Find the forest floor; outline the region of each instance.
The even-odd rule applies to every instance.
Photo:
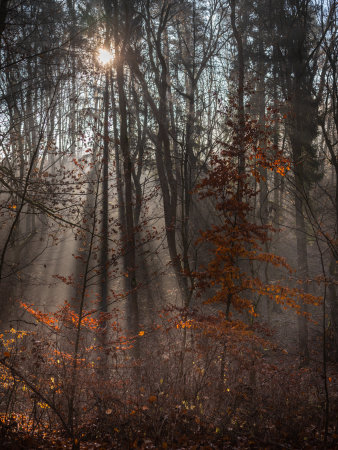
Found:
[[[197,429],[194,423],[190,430],[182,424],[182,433],[171,437],[171,442],[163,441],[146,436],[147,433],[140,429],[131,434],[130,428],[111,433],[94,440],[90,439],[83,440],[77,448],[81,450],[108,449],[119,449],[123,450],[136,449],[142,450],[151,449],[201,450],[214,449],[264,449],[268,450],[279,449],[338,449],[338,436],[332,432],[328,434],[325,444],[324,436],[319,434],[308,437],[304,436],[302,441],[296,438],[292,441],[283,439],[283,436],[277,437],[273,440],[260,438],[253,429],[241,430],[229,430],[225,432],[221,432],[211,425],[199,425]],[[3,428],[0,437],[0,449],[15,450],[29,449],[33,450],[44,449],[72,449],[72,442],[66,438],[60,433],[49,436],[45,433],[41,435],[37,434],[29,434],[22,432]]]

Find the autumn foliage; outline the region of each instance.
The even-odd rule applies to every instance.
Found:
[[[270,329],[256,319],[258,302],[264,298],[304,315],[299,303],[317,304],[322,300],[286,283],[293,270],[284,259],[266,250],[266,244],[275,230],[255,217],[253,206],[265,170],[275,171],[282,177],[288,172],[290,163],[270,142],[270,123],[278,118],[278,111],[269,111],[264,127],[247,114],[241,127],[234,101],[223,115],[229,138],[226,142],[222,142],[212,156],[210,168],[196,191],[201,201],[208,202],[213,211],[213,224],[202,232],[197,244],[206,250],[206,262],[193,274],[197,281],[196,307],[181,308],[169,306],[154,316],[154,324],[142,327],[133,335],[124,332],[121,325],[123,321],[117,311],[101,315],[96,308],[86,309],[84,303],[66,303],[54,313],[46,313],[24,302],[20,302],[25,324],[31,325],[19,330],[14,327],[1,335],[0,375],[1,407],[1,439],[16,448],[18,444],[38,449],[42,438],[42,448],[158,448],[275,448],[275,443],[291,443],[300,449],[305,441],[314,449],[322,439],[322,412],[320,404],[322,381],[318,364],[305,368],[298,366],[283,346],[277,344]],[[262,272],[270,265],[279,277],[277,282],[266,282]],[[143,348],[137,357],[134,349]],[[337,439],[332,431],[331,442]]]
[[[71,448],[91,448],[96,445],[118,448],[191,448],[197,444],[207,447],[212,444],[218,448],[231,448],[240,444],[246,448],[267,446],[274,442],[292,442],[296,446],[302,445],[305,439],[313,447],[322,439],[320,434],[321,412],[317,405],[320,393],[321,379],[317,374],[318,368],[299,368],[283,349],[274,344],[270,331],[259,325],[244,325],[243,321],[225,319],[224,314],[208,315],[198,310],[190,310],[186,321],[187,311],[169,307],[161,313],[156,327],[147,328],[131,339],[121,334],[113,319],[107,320],[107,346],[102,347],[99,328],[90,324],[83,336],[74,373],[74,338],[77,329],[67,306],[54,315],[55,322],[51,323],[37,311],[30,310],[30,314],[37,318],[39,325],[32,331],[12,329],[0,336],[3,348],[1,360],[0,385],[2,396],[1,439],[18,447],[19,443],[29,448]],[[145,346],[142,360],[136,361],[131,358],[130,348],[136,338]],[[72,404],[73,422],[68,418]],[[182,342],[185,336],[186,343],[183,354]],[[156,347],[147,345],[157,339]]]
[[[265,245],[276,230],[270,225],[261,222],[254,214],[254,201],[259,192],[259,182],[265,182],[263,169],[276,172],[283,177],[290,169],[290,162],[271,142],[271,126],[274,121],[280,120],[278,111],[269,109],[264,126],[247,113],[241,126],[235,102],[233,100],[223,113],[230,139],[220,144],[221,148],[216,150],[212,156],[210,170],[197,189],[200,199],[209,199],[215,211],[215,221],[208,230],[202,231],[198,244],[205,243],[210,257],[207,263],[195,274],[199,280],[200,293],[208,289],[210,295],[206,303],[224,304],[227,319],[231,318],[231,308],[242,313],[247,312],[256,317],[256,306],[259,299],[264,298],[294,309],[300,314],[299,299],[306,303],[318,305],[320,299],[299,289],[291,288],[280,282],[265,282],[262,275],[262,267],[268,265],[282,269],[288,274],[292,274],[292,269],[283,258],[265,250]]]
[[[18,330],[13,328],[0,336],[2,347],[0,382],[2,397],[2,439],[16,444],[17,440],[37,448],[37,439],[43,438],[45,447],[56,448],[66,445],[74,449],[89,448],[98,442],[117,448],[191,448],[196,444],[226,448],[268,445],[277,440],[299,443],[306,439],[313,443],[322,438],[314,432],[321,422],[321,413],[312,409],[321,381],[316,372],[296,367],[288,358],[287,351],[276,344],[270,330],[256,320],[258,303],[263,297],[302,314],[299,301],[317,305],[321,299],[281,282],[292,274],[292,269],[283,258],[266,251],[266,244],[275,230],[255,217],[253,205],[266,169],[285,177],[291,164],[270,142],[270,123],[279,119],[277,110],[268,112],[264,127],[247,114],[241,127],[235,102],[231,102],[223,115],[230,139],[221,143],[212,156],[209,171],[196,190],[201,201],[208,202],[213,210],[213,224],[202,232],[197,244],[206,248],[206,263],[193,274],[197,280],[196,308],[179,308],[171,306],[160,312],[152,327],[143,327],[134,335],[123,333],[118,312],[102,315],[95,308],[87,309],[66,303],[55,313],[45,313],[32,306],[20,301],[27,323],[34,323],[34,327]],[[279,276],[279,281],[267,283],[262,274],[267,266],[272,266]],[[144,349],[138,359],[133,351],[136,343]],[[303,428],[310,423],[313,428],[305,433]],[[302,420],[293,421],[295,411]]]

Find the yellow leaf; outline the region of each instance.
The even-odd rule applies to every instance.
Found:
[[[220,432],[220,428],[218,427],[217,426],[215,432],[218,433]]]
[[[142,336],[146,333],[143,331],[141,331],[138,333],[140,337],[141,336]]]

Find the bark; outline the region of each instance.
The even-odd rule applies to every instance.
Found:
[[[265,72],[264,55],[264,51],[262,37],[260,37],[259,48],[259,61],[258,70],[259,80],[257,88],[258,94],[258,110],[259,124],[264,130],[265,124],[265,83],[264,76]],[[266,225],[268,220],[268,191],[267,176],[268,176],[266,168],[260,167],[260,174],[262,178],[260,181],[260,189],[259,193],[260,207],[260,212],[259,214],[262,225]],[[259,143],[261,148],[265,143]]]
[[[70,95],[70,102],[69,125],[69,133],[71,141],[70,144],[70,151],[71,155],[75,155],[76,145],[76,105],[77,99],[76,84],[77,64],[75,52],[76,46],[75,46],[74,37],[71,41],[71,49],[70,47],[71,55],[70,62],[71,66]],[[76,13],[74,5],[74,0],[67,0],[67,6],[71,20],[71,24],[70,33],[76,35],[77,28],[77,24]]]
[[[113,119],[114,141],[115,166],[116,174],[117,195],[118,201],[118,208],[119,220],[120,228],[122,231],[126,229],[125,217],[124,210],[125,212],[123,189],[123,178],[121,169],[120,150],[120,140],[118,128],[117,115],[117,109],[116,105],[117,99],[115,93],[113,80],[111,84],[112,109]]]
[[[338,305],[337,286],[338,278],[337,267],[337,263],[336,258],[332,257],[331,258],[329,269],[329,273],[331,281],[328,286],[329,301],[331,329],[330,340],[331,355],[334,360],[338,362]]]
[[[139,325],[138,297],[136,288],[137,284],[136,271],[136,257],[135,234],[133,206],[132,171],[132,163],[131,159],[128,135],[127,112],[126,96],[124,89],[124,76],[122,63],[117,66],[117,78],[120,114],[120,140],[123,159],[124,196],[125,202],[125,219],[126,223],[125,238],[126,243],[124,253],[126,285],[126,289],[128,294],[127,302],[127,306],[129,326],[132,333],[136,333]]]
[[[1,0],[0,3],[0,41],[2,45],[1,38],[6,26],[6,20],[8,13],[8,6],[9,0]]]
[[[306,195],[304,183],[304,170],[302,158],[302,151],[304,143],[302,140],[302,121],[300,107],[300,100],[298,97],[299,93],[296,89],[295,94],[294,108],[295,120],[290,131],[290,138],[292,150],[292,155],[294,167],[295,184],[294,197],[296,225],[297,265],[299,278],[306,281],[309,277],[308,258],[306,232],[304,213],[304,199]],[[308,326],[307,319],[301,315],[298,318],[298,329],[299,351],[302,358],[305,363],[309,362],[308,332]],[[307,313],[307,307],[304,303],[303,310]],[[303,290],[308,291],[307,284]]]
[[[125,287],[127,295],[127,314],[128,328],[133,335],[137,335],[139,327],[139,312],[137,286],[136,265],[136,253],[135,236],[134,213],[133,186],[132,180],[133,166],[129,139],[128,134],[128,123],[127,100],[125,89],[125,77],[124,73],[125,55],[126,46],[130,37],[131,17],[131,12],[129,2],[123,2],[124,21],[123,28],[118,22],[119,12],[118,8],[122,6],[116,0],[114,3],[114,36],[116,48],[116,76],[119,104],[120,128],[119,132],[120,138],[120,146],[123,159],[123,175],[125,219],[125,224],[126,228],[124,234],[125,246],[123,258],[124,262]],[[140,352],[138,339],[134,348],[136,357],[138,357]],[[121,30],[123,33],[123,41],[121,38]]]
[[[331,281],[328,287],[328,297],[330,309],[330,314],[331,332],[330,336],[331,340],[330,344],[331,348],[331,355],[334,360],[338,361],[338,303],[337,288],[338,272],[337,268],[338,252],[337,248],[338,228],[338,160],[335,149],[334,142],[335,138],[332,139],[329,132],[328,122],[326,116],[328,111],[325,111],[324,116],[319,118],[319,123],[323,134],[324,140],[330,156],[330,163],[333,169],[333,181],[335,188],[335,227],[333,239],[330,239],[326,233],[323,233],[323,236],[326,241],[331,254],[329,269],[329,274]],[[331,91],[333,118],[335,132],[335,136],[338,136],[338,112],[336,107],[338,96],[338,88],[336,80],[336,62],[333,58],[334,55],[330,53],[328,58],[331,68],[334,82]]]
[[[107,68],[105,75],[104,108],[104,137],[102,163],[102,208],[101,231],[101,289],[100,308],[101,312],[106,313],[108,309],[108,279],[109,257],[109,247],[108,243],[109,229],[108,201],[109,191],[109,132],[108,125],[109,103],[109,68]]]
[[[238,68],[238,120],[239,134],[238,139],[240,143],[244,141],[245,113],[244,106],[244,78],[245,68],[244,63],[243,40],[240,32],[237,25],[236,12],[237,0],[230,0],[231,14],[231,25],[236,43],[237,48]],[[239,148],[239,158],[238,167],[240,175],[245,173],[245,153],[244,149]],[[241,200],[242,194],[241,182],[239,182],[239,190],[238,188],[239,201]]]
[[[135,190],[134,224],[135,228],[138,228],[142,205],[142,198],[143,196],[142,191],[141,178],[143,167],[144,153],[145,149],[147,128],[148,114],[148,108],[146,103],[144,107],[144,111],[143,124],[141,121],[141,111],[139,99],[139,94],[136,90],[135,83],[134,78],[131,82],[133,99],[137,129],[137,134],[136,151],[133,158],[137,163],[132,165],[132,177]]]

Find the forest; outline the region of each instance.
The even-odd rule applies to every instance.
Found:
[[[30,449],[321,449],[338,448],[338,7],[333,0],[0,0],[0,449]]]

